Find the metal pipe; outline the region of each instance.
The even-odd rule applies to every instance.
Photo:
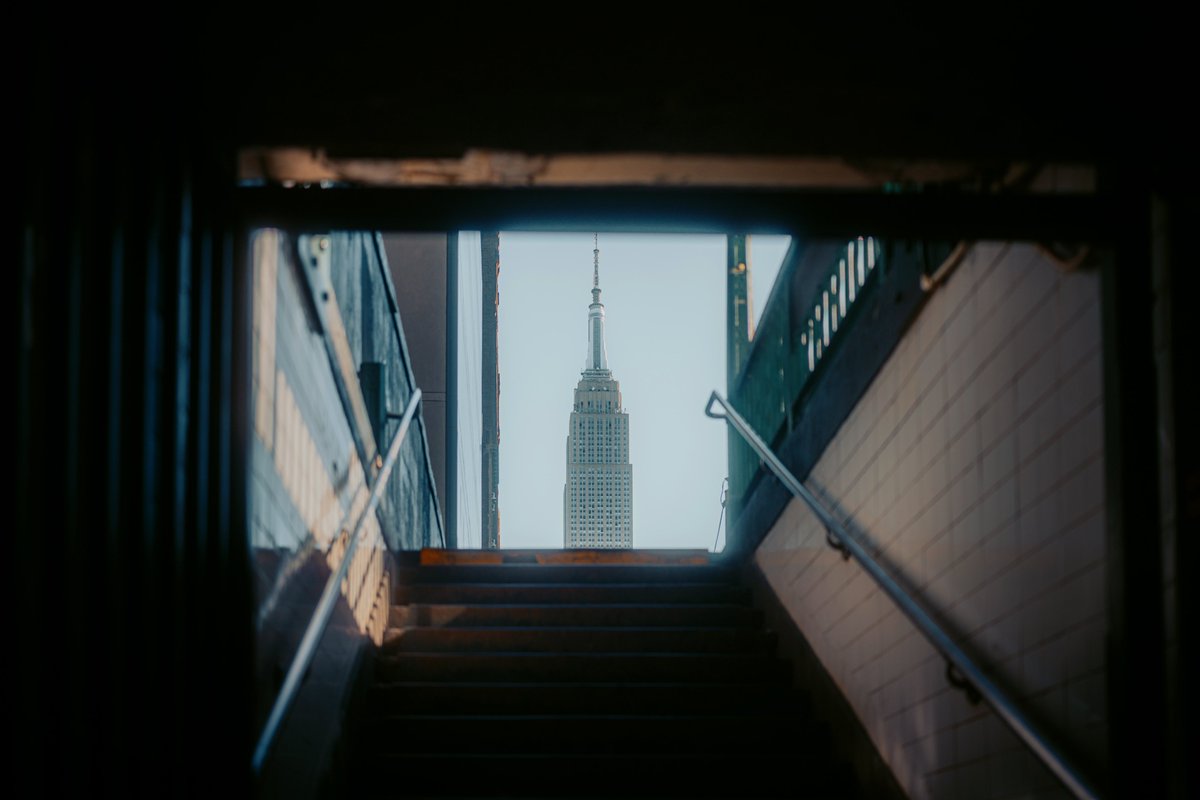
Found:
[[[452,228],[447,234],[446,263],[445,382],[446,391],[444,439],[444,484],[446,488],[443,513],[444,522],[443,535],[443,546],[450,549],[458,548],[458,384],[458,355],[459,255],[459,232]]]
[[[976,691],[1021,740],[1064,785],[1075,797],[1092,799],[1099,797],[1081,775],[1046,739],[1007,697],[933,619],[930,613],[898,584],[815,496],[800,483],[726,399],[713,390],[705,410],[706,415],[715,419],[725,419],[751,446],[766,465],[793,495],[802,499],[836,541],[839,549],[853,557],[946,660],[968,685],[967,692]],[[713,403],[719,403],[724,412],[713,412]]]
[[[338,569],[329,577],[285,678],[254,751],[252,766],[254,774],[259,774],[280,726],[293,701],[331,616],[343,581],[347,573],[365,523],[378,505],[422,396],[421,389],[414,389],[397,431],[389,447],[386,458],[378,473],[367,503],[354,527]]]

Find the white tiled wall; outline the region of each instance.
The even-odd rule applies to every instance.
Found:
[[[807,484],[850,518],[855,528],[942,617],[944,622],[1056,740],[1066,740],[1083,762],[1102,762],[1106,735],[1103,444],[1099,274],[1092,272],[1063,273],[1029,244],[980,243],[932,297],[814,468]],[[945,682],[943,661],[855,564],[845,562],[824,544],[824,530],[799,502],[793,500],[755,555],[758,564],[845,695],[903,787],[915,798],[1060,796],[1062,790],[985,706],[973,707]]]

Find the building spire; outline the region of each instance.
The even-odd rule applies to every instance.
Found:
[[[594,233],[594,249],[593,253],[594,257],[593,296],[593,303],[599,303],[599,297],[600,293],[599,284],[599,260],[598,233]]]
[[[599,276],[598,278],[599,262],[598,232],[594,236],[594,267],[592,295],[592,302],[589,308],[588,330],[589,334],[588,353],[585,370],[595,372],[599,371],[608,372],[607,356],[604,338],[604,307],[600,300]]]

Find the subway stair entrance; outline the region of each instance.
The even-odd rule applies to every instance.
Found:
[[[715,561],[704,551],[426,551],[402,556],[388,632],[377,656],[354,745],[353,779],[371,794],[415,797],[858,797],[852,772],[832,755],[825,726],[813,718],[804,690],[792,685],[790,663],[776,656],[774,634],[765,630],[735,569]]]

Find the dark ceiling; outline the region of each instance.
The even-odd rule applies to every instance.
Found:
[[[283,26],[239,53],[244,65],[236,83],[238,136],[247,144],[320,144],[337,156],[455,156],[472,147],[546,153],[634,151],[827,155],[850,157],[1023,157],[1102,160],[1132,148],[1176,143],[1179,134],[1160,121],[1183,118],[1176,90],[1185,84],[1184,53],[1165,44],[1175,38],[1167,21],[1028,13],[1011,6],[974,18],[920,18],[909,13],[814,15],[792,9],[786,20],[729,7],[721,18],[623,16],[614,11],[573,23],[549,17],[474,19],[468,11],[456,22],[405,19],[377,25],[366,19],[340,36],[306,23]]]
[[[34,98],[55,93],[64,103],[90,99],[112,113],[151,113],[178,100],[204,110],[213,135],[235,145],[320,145],[336,156],[457,156],[470,147],[535,153],[632,151],[828,155],[848,157],[1016,157],[1100,159],[1142,151],[1184,151],[1187,87],[1194,87],[1186,25],[1145,12],[1136,17],[1097,17],[1093,5],[1086,15],[1007,5],[989,12],[972,3],[970,15],[954,18],[893,10],[884,14],[788,8],[787,17],[730,6],[717,18],[694,10],[675,16],[607,6],[576,19],[581,10],[526,13],[505,5],[484,13],[462,8],[430,18],[406,6],[398,13],[332,16],[295,12],[214,14],[132,23],[107,16],[20,37],[13,72]]]

